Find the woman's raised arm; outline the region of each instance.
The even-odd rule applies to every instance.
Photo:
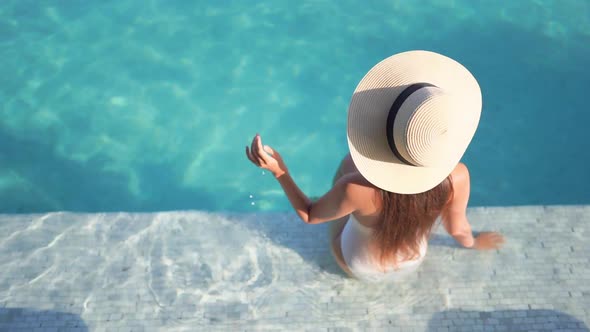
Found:
[[[331,189],[315,203],[310,200],[300,189],[290,175],[286,166],[279,153],[275,151],[269,146],[263,146],[259,135],[255,135],[250,148],[246,147],[246,154],[249,160],[256,165],[269,171],[276,177],[293,207],[300,218],[305,222],[311,224],[321,223],[337,219],[353,212],[355,209],[354,199],[357,199],[359,195],[358,184],[348,181],[346,175],[339,179]]]

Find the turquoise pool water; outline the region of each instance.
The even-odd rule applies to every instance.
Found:
[[[357,1],[278,1],[253,3],[248,1],[71,1],[67,2],[4,0],[0,7],[0,212],[87,211],[153,211],[187,209],[238,211],[289,210],[289,204],[272,178],[249,164],[242,150],[256,132],[283,154],[298,184],[310,195],[318,196],[327,190],[340,159],[347,151],[345,128],[347,103],[357,83],[372,65],[391,54],[412,49],[428,49],[452,56],[470,69],[482,87],[484,104],[480,127],[464,159],[473,174],[471,205],[590,204],[590,181],[587,125],[590,121],[586,96],[590,81],[590,3],[584,0],[550,1],[421,1],[375,1],[369,6]]]

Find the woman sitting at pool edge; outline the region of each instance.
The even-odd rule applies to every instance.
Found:
[[[260,135],[255,135],[250,148],[246,147],[246,155],[254,164],[271,172],[278,180],[299,217],[306,223],[314,224],[331,221],[331,248],[337,263],[349,276],[368,281],[394,280],[415,270],[424,259],[429,235],[438,217],[442,217],[443,226],[463,247],[483,250],[499,248],[504,241],[499,233],[483,232],[474,238],[466,214],[470,185],[468,168],[460,161],[475,132],[481,112],[481,93],[474,77],[460,64],[442,55],[424,51],[411,51],[389,57],[372,68],[361,81],[354,92],[348,111],[348,141],[350,152],[343,160],[336,174],[332,188],[316,202],[312,202],[296,185],[279,153],[268,146],[263,146]]]

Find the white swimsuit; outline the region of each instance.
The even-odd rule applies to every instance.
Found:
[[[370,251],[369,246],[373,232],[373,229],[365,226],[358,222],[355,217],[351,214],[341,234],[341,245],[343,257],[347,265],[355,277],[364,281],[375,282],[390,281],[397,280],[406,275],[416,270],[423,260],[427,250],[427,242],[425,238],[420,248],[420,256],[415,259],[400,262],[395,266],[385,266],[385,272],[382,268]]]

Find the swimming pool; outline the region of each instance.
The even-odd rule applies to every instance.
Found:
[[[356,1],[276,1],[265,3],[222,1],[115,1],[59,3],[9,0],[0,5],[0,208],[1,213],[59,211],[154,211],[188,209],[223,211],[288,211],[288,202],[271,176],[251,166],[242,151],[256,131],[283,155],[294,177],[306,193],[315,197],[326,191],[341,157],[347,152],[345,126],[348,101],[358,81],[372,65],[391,54],[412,49],[431,49],[454,58],[470,69],[481,85],[484,103],[480,127],[464,158],[472,172],[471,206],[559,204],[590,204],[588,136],[584,128],[590,119],[585,95],[590,83],[590,4],[586,1],[427,1],[420,4],[385,0],[368,6]]]

